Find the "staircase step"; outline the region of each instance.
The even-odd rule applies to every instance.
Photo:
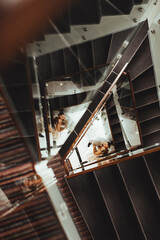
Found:
[[[144,147],[150,146],[156,143],[160,143],[160,130],[158,130],[154,132],[145,136],[143,136],[143,143]]]
[[[80,0],[77,2],[73,3],[70,9],[70,13],[71,23],[73,25],[93,24],[97,24],[99,23],[101,19],[101,15],[100,6],[99,0]]]
[[[154,102],[158,100],[157,91],[156,87],[152,87],[152,88],[145,90],[141,92],[135,94],[135,96],[136,104],[137,108],[145,106]]]
[[[102,17],[103,16],[107,16],[120,15],[121,14],[120,11],[119,12],[117,8],[115,8],[106,1],[104,0],[100,0],[101,4]]]
[[[149,41],[148,36],[144,41],[135,55],[132,60],[127,67],[127,71],[128,69],[130,72],[131,79],[133,79],[140,74],[143,70],[149,68],[147,67],[152,66],[152,59],[149,45]]]
[[[116,120],[115,118],[113,122],[113,118],[110,122],[110,124],[111,128],[113,128],[111,127],[119,123],[120,122],[118,117],[117,119],[116,117]]]
[[[122,141],[115,143],[115,149],[117,150],[121,150],[126,149],[126,147],[123,139]]]
[[[110,0],[110,5],[111,5],[116,9],[123,15],[125,14],[129,14],[131,11],[133,7],[133,1],[131,0],[124,0],[120,2],[121,1],[116,0],[112,0],[111,2]]]
[[[159,239],[160,235],[159,227],[160,215],[160,210],[159,201],[155,190],[149,174],[143,159],[142,157],[134,159],[133,159],[119,164],[121,171],[127,187],[135,208],[140,221],[145,233],[147,239]],[[148,216],[150,217],[145,217]]]
[[[116,165],[112,166],[111,166],[101,169],[100,169],[94,172],[105,203],[108,209],[109,209],[110,215],[115,226],[119,237],[119,239],[125,239],[123,240],[134,239],[144,239],[144,237],[141,230],[135,213],[124,184],[118,169]]]
[[[119,117],[118,119],[117,111],[115,114],[110,116],[109,114],[110,124],[110,125],[114,124],[118,122],[119,122]]]
[[[155,83],[154,85],[153,85],[149,87],[144,88],[138,91],[135,91],[134,94],[141,93],[142,92],[150,89],[156,87]]]
[[[160,198],[160,173],[159,175],[160,169],[160,160],[159,162],[160,156],[160,152],[156,152],[145,156],[145,159],[148,166],[149,170],[151,174],[157,190]]]
[[[45,30],[45,34],[65,33],[69,33],[70,31],[70,17],[69,6],[66,6],[64,10],[63,8],[63,12],[61,12],[61,14],[55,18],[53,15],[53,17],[51,16],[47,24],[46,25]],[[56,26],[56,30],[53,26],[54,25]],[[51,24],[52,23],[53,23],[53,25]],[[50,22],[51,21],[51,23]]]
[[[160,116],[157,117],[152,119],[144,122],[140,124],[142,135],[144,136],[156,131],[159,131],[160,129]]]
[[[150,104],[147,104],[149,105],[143,107],[143,109],[141,108],[137,109],[138,111],[138,116],[140,123],[144,121],[146,121],[156,117],[160,115],[159,101],[158,103],[158,101]]]
[[[120,123],[115,124],[113,127],[112,125],[112,130],[113,134],[117,134],[117,133],[121,132],[121,130]]]
[[[113,108],[107,109],[107,111],[109,116],[111,116],[115,114],[117,114],[117,112],[115,106],[111,107]]]
[[[106,236],[110,239],[117,239],[114,228],[108,213],[99,189],[93,173],[87,173],[76,177],[67,179],[67,182],[75,198],[80,209],[94,239],[99,240],[105,240]]]

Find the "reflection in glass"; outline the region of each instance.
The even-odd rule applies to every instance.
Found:
[[[35,196],[40,192],[44,191],[45,190],[44,186],[42,182],[42,178],[37,174],[35,173],[27,177],[22,177],[13,182],[11,182],[6,185],[1,186],[0,191],[0,213],[1,217],[2,217],[8,214],[14,210],[16,208],[20,206],[24,203],[29,201],[29,200]],[[10,191],[7,190],[10,189]]]
[[[134,146],[142,144],[141,143],[138,127],[138,122],[136,118],[136,110],[134,106],[133,98],[131,90],[131,84],[132,84],[129,80],[128,75],[127,75],[123,77],[122,77],[114,87],[112,91],[114,103],[119,120],[124,141],[127,149]]]

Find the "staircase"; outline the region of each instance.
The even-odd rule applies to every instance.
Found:
[[[50,239],[48,238],[63,240],[67,240],[67,238],[60,224],[56,214],[48,199],[48,197],[46,193],[41,193],[38,197],[31,200],[28,204],[13,212],[12,212],[6,216],[0,218],[0,233],[1,239],[6,240],[16,240],[32,239],[36,240],[43,239],[41,240]]]
[[[47,34],[57,34],[57,31],[61,33],[69,33],[71,29],[71,26],[77,25],[98,24],[100,23],[102,17],[105,16],[126,15],[130,14],[131,11],[134,5],[141,4],[147,4],[149,0],[121,0],[123,1],[113,0],[109,1],[103,0],[78,0],[80,1],[75,1],[70,4],[68,2],[68,5],[65,10],[64,9],[60,16],[55,19],[51,15],[50,19],[46,25],[42,27],[41,35],[40,33],[37,37],[35,41],[44,41],[46,33]],[[53,22],[55,26],[55,28],[53,28],[53,27]]]
[[[130,71],[143,141],[143,146],[149,146],[160,141],[159,116],[159,104],[154,76],[153,66],[151,58],[147,33],[147,24],[145,21],[141,26],[121,59],[97,93],[86,112],[69,137],[57,156],[52,158],[49,164],[53,169],[58,180],[58,184],[83,240],[92,239],[100,240],[111,239],[145,239],[158,240],[160,236],[159,226],[160,218],[159,200],[160,186],[159,168],[160,170],[159,158],[160,152],[152,153],[143,157],[136,158],[116,165],[103,168],[71,178],[63,178],[66,172],[61,163],[70,150],[71,145],[77,141],[77,135],[82,133],[85,124],[89,122],[94,114],[95,110],[115,79],[127,62],[129,63],[126,69]],[[71,62],[69,61],[70,57],[69,49],[64,49],[45,56],[39,57],[37,60],[40,72],[40,80],[43,84],[54,78],[68,75],[83,69],[103,65],[112,60],[115,53],[115,48],[119,48],[130,31],[128,30],[117,34],[113,34],[100,39],[94,40],[87,43],[72,47],[73,51],[77,53],[84,65],[78,64],[80,63],[71,56]],[[56,239],[67,239],[58,220],[55,212],[51,206],[46,193],[42,193],[35,201],[32,201],[21,210],[3,218],[0,222],[1,229],[0,236],[3,239],[47,239],[51,238]],[[11,66],[10,71],[3,72],[3,77],[5,85],[3,90],[9,93],[17,109],[13,111],[14,115],[18,115],[27,129],[27,133],[23,137],[30,140],[34,146],[35,150],[37,150],[36,140],[35,125],[32,115],[32,107],[29,101],[28,94],[30,90],[22,80],[26,80],[25,66],[22,62],[18,62],[18,69]],[[19,134],[15,125],[10,116],[5,112],[7,108],[2,96],[0,100],[2,112],[1,127],[9,134],[13,134],[14,140],[8,139],[3,142],[3,149],[5,157],[5,163],[10,167],[14,163],[22,165],[26,160],[30,167],[20,171],[22,175],[29,174],[33,170],[31,166],[30,157],[28,160],[28,149],[23,155],[16,155],[16,161],[12,155],[12,147],[14,144],[14,151],[25,150],[25,146],[19,138]],[[119,14],[115,9],[105,1],[92,1],[93,7],[93,11],[101,2],[101,7],[96,16],[92,15],[89,19],[97,23],[100,21],[101,13],[108,15]],[[90,77],[86,78],[86,74],[80,72],[78,80],[83,85],[94,86],[97,81],[97,72]],[[13,186],[12,184],[18,175],[18,171],[11,182],[7,173],[3,179],[1,186],[5,193],[10,193]],[[114,132],[114,136],[117,150],[124,148],[121,130],[118,125],[118,130]],[[63,99],[59,100],[56,109],[73,106],[75,100],[78,96],[70,96],[70,101]],[[115,110],[115,106],[112,105],[112,97],[106,99],[106,106],[111,104],[107,109],[110,119],[117,118]],[[79,19],[77,13],[75,21],[73,16],[76,11],[76,6],[74,6],[74,11],[70,10],[72,16],[71,21],[72,24],[78,24]],[[126,13],[129,13],[133,5],[132,1],[124,1],[123,4],[127,4]],[[10,200],[14,202],[19,196],[12,194]],[[112,1],[113,4],[120,8],[118,1]],[[88,19],[84,19],[80,24],[84,24]],[[78,99],[83,99],[83,95],[80,94]],[[14,87],[11,81],[14,75]],[[22,94],[17,95],[17,88]],[[142,2],[136,0],[134,3],[138,4]],[[82,8],[81,13],[87,9]],[[67,15],[63,19],[69,19]],[[21,75],[15,75],[21,71]],[[65,32],[70,28],[67,26]],[[85,53],[90,49],[88,54]],[[10,160],[7,155],[11,156]],[[23,103],[25,93],[25,101]],[[39,159],[36,155],[35,159]]]
[[[63,240],[67,238],[57,217],[57,215],[48,198],[46,191],[39,193],[34,196],[35,192],[32,192],[32,196],[28,197],[21,191],[17,187],[17,183],[23,179],[35,174],[34,163],[33,157],[29,149],[25,138],[22,133],[20,126],[17,123],[16,118],[7,98],[3,90],[2,83],[0,89],[0,160],[0,239],[7,240],[12,240],[33,239],[37,240],[42,239],[44,240],[49,238]],[[13,94],[15,89],[13,87]],[[10,81],[14,79],[11,78]]]
[[[108,239],[147,239],[158,240],[160,236],[159,224],[160,220],[160,207],[159,203],[160,183],[160,179],[159,175],[160,169],[159,160],[160,152],[158,151],[120,163],[116,165],[100,168],[94,171],[88,172],[83,172],[79,175],[66,177],[67,184],[77,203],[79,208],[93,238],[97,240]],[[94,98],[79,122],[59,152],[61,160],[65,158],[70,150],[77,140],[79,135],[83,132],[84,128],[90,121],[95,110],[103,98],[105,94],[124,65],[128,61],[128,65],[124,71],[130,71],[137,111],[143,145],[145,147],[155,144],[160,141],[159,122],[160,111],[154,74],[147,32],[148,30],[146,21],[139,27],[139,29],[117,65],[115,66],[114,71],[108,77]],[[113,132],[117,150],[124,148],[124,141],[122,137],[122,132],[118,122],[117,124],[111,124],[111,128]],[[116,123],[117,119],[116,109],[113,102],[112,94],[106,101],[106,106],[110,120]],[[111,55],[112,49],[109,50]],[[115,130],[112,126],[115,125]]]
[[[96,110],[97,106],[106,100],[106,106],[110,109],[106,110],[111,112],[111,107],[114,108],[114,102],[113,104],[112,98],[106,98],[105,95],[120,72],[123,67],[125,71],[126,70],[129,70],[130,65],[128,65],[127,69],[125,66],[126,62],[130,63],[131,64],[137,51],[137,56],[141,50],[140,46],[144,47],[142,43],[146,41],[148,28],[147,23],[148,22],[144,22],[144,23],[140,25],[139,29],[133,38],[130,44],[125,51],[122,57],[118,63],[112,70],[110,74],[105,80],[103,84],[94,97],[88,108],[76,126],[74,130],[66,141],[63,146],[60,150],[59,152],[62,158],[64,158],[67,154],[70,149],[70,148],[79,137],[83,131],[84,130],[84,126],[86,127],[94,115]],[[114,134],[119,133],[120,141],[122,145],[118,147],[116,146],[117,149],[123,147],[124,149],[124,142],[122,138],[121,133],[120,125],[117,121],[117,124],[114,125],[112,130]],[[156,88],[155,91],[155,95],[158,102],[158,98]],[[119,41],[119,37],[120,33],[118,34],[117,35],[117,41]],[[112,48],[110,48],[110,56],[112,53]],[[149,53],[148,59],[150,59],[150,51],[148,51]],[[112,42],[111,47],[114,46],[113,41]],[[124,32],[120,32],[124,36]],[[113,108],[113,112],[110,113],[115,113]],[[116,39],[115,35],[113,39]],[[125,38],[121,41],[123,42]],[[135,98],[137,100],[136,95]]]
[[[103,168],[90,173],[85,173],[79,176],[68,178],[67,182],[89,227],[94,239],[106,239],[106,235],[108,239],[151,239],[158,240],[160,236],[159,226],[160,216],[159,196],[158,196],[155,183],[151,177],[151,173],[144,160],[142,156],[142,158],[133,159],[119,164]]]

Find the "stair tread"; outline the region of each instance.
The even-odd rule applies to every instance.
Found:
[[[135,107],[138,109],[139,109],[151,104],[158,102],[159,102],[158,98],[157,100],[151,101],[150,103],[144,104],[140,106]]]
[[[99,1],[95,0],[80,0],[76,3],[72,4],[71,8],[70,9],[70,14],[71,24],[74,25],[92,24],[95,24],[100,22],[101,16],[100,5]],[[89,9],[90,11],[87,10]]]
[[[131,78],[131,81],[135,81],[136,79],[142,75],[148,70],[153,67],[153,64],[152,64],[146,68],[141,72],[133,78]]]
[[[148,90],[156,87],[156,84],[155,84],[151,86],[143,89],[142,90],[134,91],[134,93],[135,95],[144,91],[147,91]]]
[[[144,137],[148,135],[151,135],[152,134],[160,131],[160,128],[158,129],[145,134],[142,134],[142,137]]]
[[[149,121],[155,118],[160,117],[160,114],[158,114],[152,117],[147,118],[141,121],[139,121],[140,124],[145,122],[148,121]]]

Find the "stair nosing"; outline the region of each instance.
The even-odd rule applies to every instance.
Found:
[[[124,141],[124,139],[121,140],[117,142],[114,143],[117,144],[122,142],[126,143]]]
[[[122,134],[122,131],[119,131],[114,133],[112,129],[113,135],[114,137],[114,134],[117,134],[121,132]]]
[[[134,92],[135,95],[141,92],[146,91],[150,89],[155,88],[157,87],[156,83],[155,85],[145,88],[141,90],[135,91]]]
[[[144,122],[152,120],[152,119],[160,117],[160,112],[158,115],[151,117],[141,121],[139,121],[140,124]]]
[[[111,119],[110,122],[110,126],[113,126],[117,124],[118,123],[120,123],[120,120],[118,118],[118,122],[111,123]]]
[[[121,140],[116,142],[115,140],[115,144],[117,144],[121,142],[124,142],[124,139]]]
[[[151,172],[149,167],[147,163],[147,159],[146,161],[145,156],[143,156],[144,161],[149,174],[153,185],[157,196],[159,201],[160,199],[160,193],[158,191],[156,184],[154,180]]]
[[[152,67],[153,67],[153,63],[150,65],[137,75],[132,79],[130,80],[133,81],[137,78],[144,73],[149,69]]]
[[[116,110],[115,113],[114,113],[109,114],[108,112],[108,116],[112,116],[118,113],[117,112]]]
[[[128,188],[124,177],[120,167],[118,163],[117,166],[119,170],[121,176],[125,187],[128,194],[128,196],[129,198],[134,211],[137,218],[138,223],[143,234],[145,239],[147,240],[147,238],[144,230],[138,215],[136,208],[130,193]]]
[[[137,109],[142,108],[146,106],[150,105],[154,103],[159,102],[158,98],[157,100],[155,100],[149,103],[138,106],[136,106]]]
[[[115,235],[116,234],[118,240],[120,240],[120,239],[117,229],[115,225],[114,220],[111,213],[107,203],[104,196],[103,192],[101,188],[97,177],[94,171],[94,176],[96,180],[98,186],[103,199],[105,205],[107,210],[112,224],[115,231]]]
[[[160,132],[160,128],[157,130],[155,130],[151,132],[144,134],[142,134],[142,137],[145,137],[154,133],[159,132]]]
[[[113,107],[115,106],[115,102],[113,105],[108,108],[107,107],[106,105],[107,111]]]

